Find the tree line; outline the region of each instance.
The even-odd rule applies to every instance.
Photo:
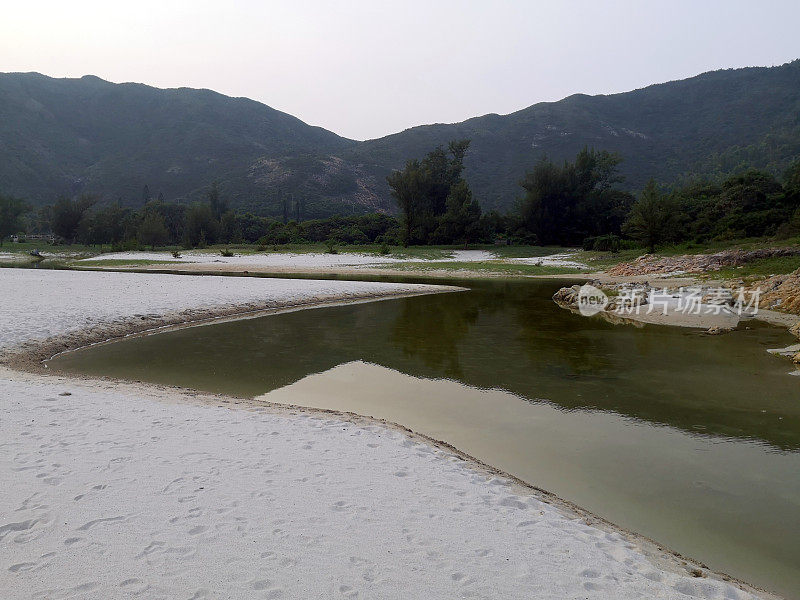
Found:
[[[145,187],[143,206],[135,210],[117,203],[103,204],[91,195],[61,199],[34,212],[23,200],[0,195],[0,243],[11,234],[26,233],[51,234],[68,244],[110,245],[115,249],[164,246],[202,247],[213,244],[257,243],[267,245],[332,241],[340,244],[441,245],[504,242],[522,244],[581,246],[588,250],[616,250],[623,244],[638,244],[653,250],[661,244],[771,236],[786,237],[800,235],[800,160],[794,163],[781,180],[764,171],[750,170],[718,182],[700,182],[668,188],[651,180],[637,196],[621,188],[620,155],[584,147],[573,160],[557,163],[544,156],[519,181],[521,194],[513,210],[503,215],[494,211],[484,214],[462,173],[470,140],[455,140],[407,163],[386,178],[399,210],[399,218],[381,214],[336,217],[303,221],[285,216],[283,221],[233,210],[214,184],[208,189],[206,201],[187,204],[168,202],[161,195],[154,201]]]

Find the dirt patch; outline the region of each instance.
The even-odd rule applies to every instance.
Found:
[[[667,256],[644,255],[633,261],[618,264],[608,269],[606,273],[613,276],[632,276],[652,274],[689,273],[702,273],[716,271],[726,267],[736,267],[744,265],[755,260],[780,257],[800,256],[800,248],[769,248],[746,251],[742,250],[728,250],[711,254]]]

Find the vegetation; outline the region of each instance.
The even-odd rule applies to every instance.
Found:
[[[580,245],[586,237],[618,233],[633,200],[632,195],[612,187],[623,180],[618,174],[618,166],[622,159],[617,155],[606,151],[598,152],[584,148],[577,155],[574,163],[566,162],[561,165],[556,165],[546,157],[539,160],[532,170],[526,174],[520,184],[526,193],[519,206],[519,219],[518,236],[543,244]]]
[[[632,206],[627,219],[623,225],[623,230],[629,235],[643,244],[651,253],[655,251],[656,246],[665,242],[675,229],[678,215],[675,204],[659,193],[655,181],[651,178],[640,196]]]
[[[429,153],[422,160],[410,159],[403,170],[392,173],[387,179],[389,185],[401,211],[402,241],[404,245],[447,244],[462,242],[466,245],[477,240],[480,236],[479,222],[481,211],[462,175],[464,168],[464,158],[470,143],[469,139],[449,142],[447,153],[441,145]]]
[[[27,206],[24,201],[8,196],[0,195],[0,245],[1,247],[4,239],[16,233],[22,232],[25,227],[21,219],[24,213],[27,212]]]
[[[206,190],[215,181],[232,209],[284,222],[326,218],[336,214],[358,214],[395,208],[386,178],[410,157],[419,157],[452,139],[472,139],[469,156],[465,161],[463,176],[484,212],[511,210],[520,193],[517,183],[545,154],[557,165],[574,158],[587,143],[625,157],[618,170],[626,179],[618,188],[629,193],[641,189],[651,177],[660,182],[694,183],[696,177],[716,184],[751,167],[777,177],[800,155],[800,124],[796,118],[800,85],[800,60],[777,67],[724,70],[620,94],[597,96],[575,95],[557,102],[537,104],[508,115],[487,115],[456,124],[421,126],[366,143],[348,140],[253,101],[193,89],[162,90],[135,84],[113,84],[94,77],[54,79],[31,73],[0,74],[0,139],[21,141],[0,148],[0,177],[4,192],[26,199],[37,207],[61,195],[71,198],[84,193],[94,193],[102,204],[119,198],[123,207],[138,209],[161,196],[184,205],[205,201]]]
[[[425,272],[437,271],[460,272],[476,272],[504,276],[521,276],[574,274],[583,273],[582,269],[549,265],[537,265],[506,263],[492,261],[472,262],[446,261],[448,262],[428,262],[424,263],[412,262],[386,265],[382,268],[395,270]]]

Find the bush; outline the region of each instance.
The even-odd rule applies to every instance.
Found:
[[[613,234],[606,234],[608,235],[598,236],[594,241],[593,250],[598,251],[609,252],[615,253],[620,251],[620,238]]]
[[[390,253],[390,249],[389,245],[385,242],[383,242],[380,247],[379,252],[382,255],[386,255]]]
[[[615,253],[620,251],[622,243],[622,240],[617,236],[613,234],[607,234],[607,235],[588,237],[583,240],[582,248],[586,251],[593,251],[610,252]]]
[[[327,248],[326,253],[331,254],[338,254],[338,251],[333,240],[327,240],[325,243]]]
[[[226,248],[226,249],[221,250],[221,256],[226,257],[233,257],[234,255],[234,253],[230,250]]]
[[[140,245],[138,239],[134,238],[132,238],[125,240],[112,244],[112,252],[132,251],[136,251],[140,249]]]

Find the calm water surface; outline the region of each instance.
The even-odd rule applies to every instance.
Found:
[[[793,338],[784,331],[755,323],[725,336],[703,336],[696,331],[659,327],[616,326],[561,310],[550,301],[556,282],[469,282],[470,291],[302,311],[191,328],[97,346],[56,358],[50,366],[71,372],[113,376],[245,396],[263,395],[271,401],[347,410],[395,421],[452,444],[475,456],[707,564],[793,598],[800,598],[800,378],[787,375],[792,365],[765,350],[790,344]]]

